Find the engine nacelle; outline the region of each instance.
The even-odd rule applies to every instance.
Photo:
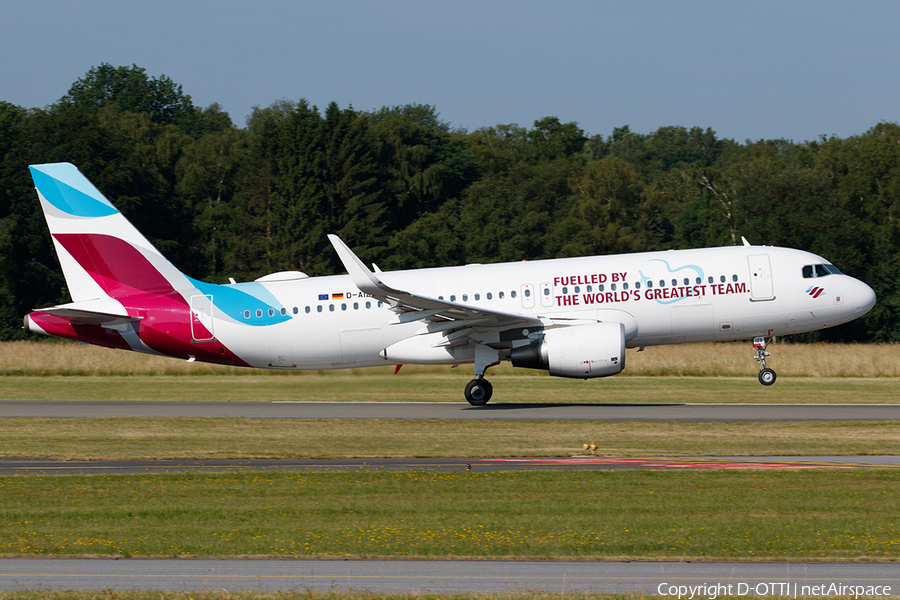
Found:
[[[625,328],[623,324],[611,322],[598,323],[546,330],[541,340],[530,345],[513,348],[510,356],[513,366],[549,370],[549,374],[553,376],[576,378],[590,378],[614,375],[622,371],[625,365]]]

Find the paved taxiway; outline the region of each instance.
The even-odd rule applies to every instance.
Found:
[[[900,404],[581,404],[577,403],[517,404],[492,403],[482,407],[473,407],[464,402],[451,403],[375,402],[189,402],[151,401],[30,401],[0,400],[0,417],[44,417],[75,418],[120,416],[127,417],[232,417],[286,419],[375,419],[521,421],[557,420],[568,421],[658,421],[731,422],[750,421],[875,421],[900,420]]]
[[[896,564],[880,563],[632,562],[395,560],[175,559],[54,559],[0,558],[0,590],[40,589],[45,590],[88,589],[138,590],[319,591],[368,591],[374,593],[440,593],[463,592],[492,593],[522,591],[626,593],[639,592],[660,596],[660,591],[678,596],[672,586],[731,584],[731,594],[786,596],[802,595],[803,586],[891,586],[886,595],[895,595],[900,587],[900,570]],[[830,595],[807,591],[805,595]]]

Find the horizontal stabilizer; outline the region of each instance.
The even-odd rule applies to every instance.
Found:
[[[82,302],[37,309],[34,311],[53,315],[70,320],[72,322],[90,325],[100,325],[106,327],[113,327],[130,323],[138,323],[143,317],[134,317],[129,315],[123,310],[104,311],[100,310],[94,310],[94,302]]]

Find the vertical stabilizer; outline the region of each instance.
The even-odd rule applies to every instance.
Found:
[[[29,166],[53,241],[73,302],[79,302],[107,298],[119,299],[141,292],[163,293],[190,285],[185,276],[172,265],[109,201],[75,166],[69,163],[55,163]]]

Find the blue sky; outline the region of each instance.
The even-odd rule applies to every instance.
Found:
[[[27,107],[44,107],[60,98],[73,82],[99,63],[143,66],[151,76],[168,75],[201,107],[217,101],[241,127],[252,109],[282,99],[306,99],[323,109],[330,101],[362,110],[413,103],[432,104],[450,125],[471,130],[506,122],[529,126],[545,115],[576,122],[589,134],[609,135],[615,127],[626,125],[643,134],[668,125],[711,127],[719,136],[739,141],[778,138],[805,141],[829,134],[844,137],[864,132],[881,121],[900,121],[900,2],[885,0],[642,1],[410,0],[304,2],[287,0],[193,0],[138,2],[102,0],[0,0],[0,100]]]

